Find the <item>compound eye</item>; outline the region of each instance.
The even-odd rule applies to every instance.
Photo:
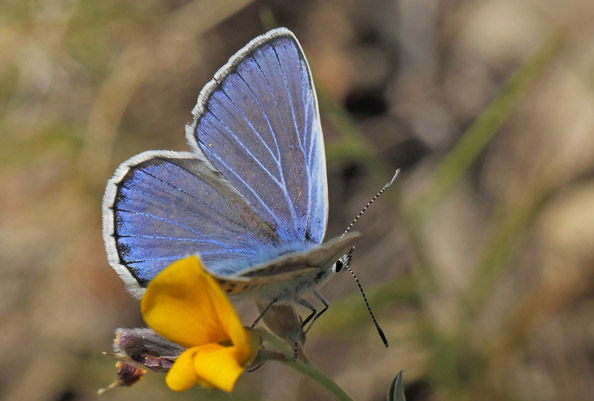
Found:
[[[343,267],[343,262],[340,260],[338,260],[335,265],[335,272],[337,272],[337,273],[341,271]]]

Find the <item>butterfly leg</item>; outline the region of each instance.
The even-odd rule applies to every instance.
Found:
[[[304,329],[312,319],[316,316],[317,312],[314,306],[305,300],[301,298],[295,298],[296,302],[312,311],[312,313],[307,316],[302,323],[295,338],[294,347],[294,358],[296,361],[298,354],[298,347],[300,339]]]
[[[328,310],[329,306],[328,302],[327,301],[321,294],[316,291],[313,291],[314,295],[323,303],[324,307],[320,312],[315,315],[307,328],[304,332],[304,334],[307,334],[312,327],[315,322],[322,314]]]
[[[273,298],[273,300],[269,303],[255,320],[251,326],[252,330],[262,318],[272,305],[276,303],[278,300],[278,298]]]

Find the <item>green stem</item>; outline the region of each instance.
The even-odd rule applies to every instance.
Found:
[[[300,360],[289,360],[286,359],[278,361],[309,377],[321,385],[339,401],[353,401],[353,399],[339,386],[332,380],[321,372],[311,361],[307,362],[304,362]]]
[[[354,401],[346,392],[331,379],[324,374],[305,356],[301,359],[293,359],[293,350],[289,347],[276,336],[264,330],[258,330],[263,340],[273,345],[277,350],[281,352],[274,360],[283,364],[314,380],[323,387],[338,401]]]

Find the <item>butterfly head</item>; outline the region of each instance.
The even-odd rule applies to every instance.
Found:
[[[349,270],[350,264],[351,266],[352,257],[355,247],[353,246],[348,252],[339,258],[332,268],[332,273],[337,273],[343,270],[344,269]]]

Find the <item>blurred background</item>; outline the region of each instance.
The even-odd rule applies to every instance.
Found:
[[[390,381],[403,368],[407,400],[593,400],[594,388],[594,3],[590,0],[433,0],[177,1],[2,0],[0,8],[0,400],[329,400],[328,395],[315,383],[280,365],[270,364],[242,376],[231,396],[194,389],[182,394],[167,390],[163,376],[149,372],[139,384],[97,396],[95,391],[115,379],[115,360],[100,353],[111,349],[114,328],[143,326],[138,306],[106,261],[101,232],[101,201],[105,184],[121,161],[149,149],[187,150],[183,132],[200,89],[229,57],[252,38],[278,25],[292,29],[302,43],[316,81],[327,150],[330,197],[329,236],[338,235],[398,167],[403,171],[396,184],[363,217],[355,228],[362,233],[353,264],[392,346],[384,350],[355,285],[348,274],[338,275],[322,290],[332,305],[309,334],[306,348],[315,363],[357,400],[384,400]],[[247,302],[239,306],[249,325],[254,307]]]

